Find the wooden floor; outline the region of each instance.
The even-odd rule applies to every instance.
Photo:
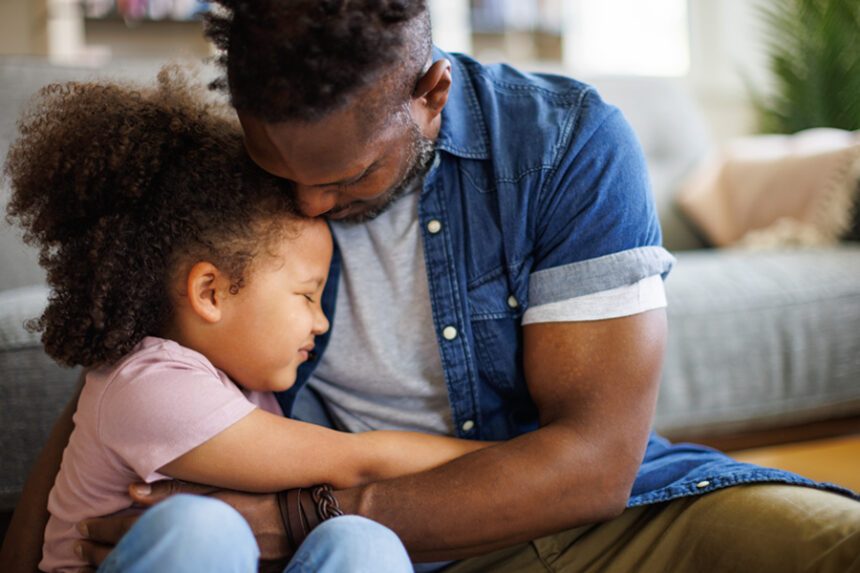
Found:
[[[846,487],[860,493],[860,434],[848,436],[730,452],[732,456],[741,461],[792,471],[815,480],[830,482]]]

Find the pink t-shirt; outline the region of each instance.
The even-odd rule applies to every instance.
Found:
[[[73,571],[84,564],[73,552],[74,542],[80,537],[74,525],[84,519],[116,513],[128,509],[132,503],[126,489],[132,483],[142,481],[149,483],[167,478],[157,470],[210,439],[247,415],[257,407],[281,416],[281,409],[272,393],[243,391],[204,356],[173,341],[148,336],[114,366],[89,371],[74,417],[75,427],[63,455],[61,467],[49,496],[48,507],[51,515],[47,525],[40,569],[44,571]]]

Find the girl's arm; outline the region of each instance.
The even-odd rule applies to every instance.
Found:
[[[376,431],[352,434],[278,416],[258,409],[204,443],[159,469],[159,473],[183,480],[232,489],[256,492],[270,492],[328,482],[336,489],[348,488],[370,482],[428,470],[466,454],[494,444],[402,431]]]

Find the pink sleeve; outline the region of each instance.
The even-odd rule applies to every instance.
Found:
[[[108,383],[101,400],[98,417],[98,432],[102,445],[120,458],[148,483],[164,478],[157,470],[210,439],[253,411],[255,407],[228,378],[213,367],[185,356],[177,357],[171,353],[160,352],[148,354],[123,366]]]

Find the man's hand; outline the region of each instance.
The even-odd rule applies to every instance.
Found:
[[[144,507],[149,507],[173,495],[180,493],[209,496],[222,500],[236,509],[248,522],[255,534],[261,555],[261,560],[282,560],[290,556],[288,545],[275,494],[253,494],[231,490],[221,490],[213,487],[174,480],[166,480],[150,484],[135,484],[129,487],[129,493],[135,503]],[[140,514],[96,518],[83,521],[78,526],[85,539],[80,542],[81,553],[84,559],[95,566],[100,565],[126,532],[131,528],[141,515]]]

